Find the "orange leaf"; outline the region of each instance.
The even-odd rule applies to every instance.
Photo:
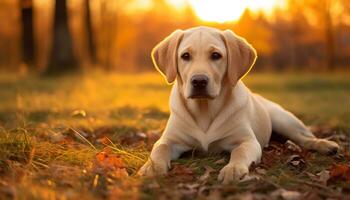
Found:
[[[169,174],[169,176],[174,178],[177,180],[175,181],[182,182],[193,181],[195,177],[194,174],[193,170],[190,168],[182,165],[176,164],[175,164]]]
[[[348,165],[342,164],[338,165],[336,164],[332,166],[330,170],[330,177],[333,179],[338,179],[336,178],[342,179],[348,181],[350,181],[350,167]]]
[[[171,170],[171,174],[178,175],[193,175],[194,173],[190,168],[180,165],[174,165],[173,169]]]
[[[331,178],[332,177],[337,177],[341,176],[347,172],[348,170],[349,172],[349,166],[345,165],[333,165],[330,171]]]
[[[117,155],[112,153],[110,149],[109,148],[105,148],[104,150],[96,154],[96,158],[95,156],[96,161],[96,165],[101,168],[106,169],[115,170],[121,168],[125,168],[126,166],[122,159]]]

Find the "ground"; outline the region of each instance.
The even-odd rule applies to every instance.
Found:
[[[167,85],[160,75],[154,73],[134,75],[123,75],[96,72],[80,75],[71,75],[63,77],[50,78],[31,75],[23,77],[9,73],[0,73],[0,199],[191,199],[218,199],[222,198],[235,199],[333,199],[350,198],[350,171],[349,167],[350,153],[350,84],[349,73],[317,74],[275,73],[251,74],[243,79],[250,89],[280,104],[294,113],[306,123],[319,137],[328,138],[338,142],[342,148],[340,154],[329,156],[303,150],[293,143],[278,138],[263,150],[262,163],[252,166],[250,176],[239,182],[224,186],[216,180],[219,171],[228,161],[228,154],[205,155],[198,152],[190,152],[173,162],[169,175],[161,177],[147,178],[136,176],[136,171],[146,160],[153,144],[159,137],[165,126],[168,115],[168,97],[171,86]]]

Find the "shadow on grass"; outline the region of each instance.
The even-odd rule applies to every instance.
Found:
[[[76,112],[77,110],[64,110],[56,111],[47,109],[37,110],[31,110],[30,108],[22,110],[12,109],[8,109],[0,110],[0,122],[4,123],[13,122],[19,114],[29,122],[38,123],[42,122],[46,122],[50,119],[65,119],[69,120],[76,119],[83,119],[86,117],[84,113],[88,113],[87,115],[91,117],[99,117],[99,112],[97,111],[93,112],[82,110],[82,112]],[[148,107],[140,109],[135,107],[127,106],[116,108],[108,111],[108,119],[113,120],[140,120],[140,121],[148,119],[161,120],[165,120],[169,117],[169,113],[162,111],[156,107]]]
[[[298,79],[294,77],[287,81],[282,82],[278,84],[273,84],[273,81],[266,81],[256,82],[251,80],[247,81],[247,85],[254,91],[270,92],[274,92],[282,90],[289,92],[314,92],[334,90],[341,91],[350,91],[350,81],[345,79],[329,80],[318,78]]]

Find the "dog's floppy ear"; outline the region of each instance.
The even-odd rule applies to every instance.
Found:
[[[177,50],[181,39],[183,35],[183,31],[181,30],[175,30],[171,35],[166,38],[155,47],[152,51],[152,60],[155,66],[161,73],[166,79],[168,83],[171,83],[175,81],[177,73]]]
[[[257,57],[255,49],[243,38],[238,36],[230,30],[226,30],[222,32],[223,39],[224,39],[227,51],[228,67],[227,71],[228,79],[233,86],[239,79],[240,79],[249,72],[253,65]]]

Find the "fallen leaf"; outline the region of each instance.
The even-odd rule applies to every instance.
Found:
[[[350,181],[350,167],[347,165],[343,164],[339,164],[339,165],[336,164],[332,166],[330,170],[330,175],[331,179],[342,179],[348,181]]]
[[[147,185],[147,188],[152,189],[156,189],[160,188],[160,186],[158,182],[155,181]]]
[[[210,173],[215,171],[214,169],[208,166],[203,167],[206,169],[206,170],[203,175],[199,177],[199,181],[203,182],[209,179],[210,175]]]
[[[87,113],[86,115],[86,111],[82,110],[74,110],[71,114],[72,117],[86,117]]]
[[[122,159],[119,155],[114,154],[110,148],[106,147],[100,152],[96,154],[95,159],[94,165],[93,169],[96,171],[103,172],[111,177],[116,178],[118,178],[128,176],[128,174],[126,170],[126,166]]]
[[[319,177],[318,181],[322,183],[323,185],[327,185],[327,183],[331,176],[330,177],[330,172],[327,170],[322,170],[321,172],[317,174]]]
[[[311,178],[309,179],[315,180],[315,179],[317,176],[316,175],[309,172],[305,172],[306,174],[307,175]],[[321,172],[317,174],[318,176]]]
[[[330,171],[331,178],[332,177],[337,177],[342,175],[348,171],[349,170],[349,166],[345,165],[333,165]]]
[[[174,165],[173,169],[170,172],[171,174],[176,175],[194,175],[194,172],[189,168],[182,165]]]
[[[103,151],[96,154],[96,160],[99,166],[107,168],[115,169],[120,168],[125,168],[125,165],[121,158],[118,155],[110,154],[107,153]]]
[[[260,167],[256,167],[258,168],[255,168],[255,170],[258,174],[263,175],[267,174],[266,173],[266,169]]]
[[[216,164],[222,164],[226,162],[224,158],[223,158],[221,159],[220,159],[214,162]]]
[[[182,183],[180,183],[176,186],[179,188],[186,188],[191,190],[194,189],[198,189],[200,185],[201,184],[195,183],[188,184]]]
[[[288,150],[290,150],[294,152],[300,152],[298,153],[302,152],[302,151],[301,147],[292,142],[293,141],[287,140],[288,141],[284,144]]]
[[[241,180],[240,178],[239,182],[246,182],[253,181],[257,181],[261,179],[258,175],[252,175],[249,174],[245,175]]]
[[[299,192],[295,191],[291,191],[283,189],[279,189],[271,193],[271,197],[272,195],[273,199],[276,199],[281,198],[285,200],[295,200],[300,199],[301,195]]]
[[[99,175],[100,174],[96,174],[94,178],[93,182],[92,186],[93,184],[93,188],[96,188],[98,183]]]
[[[138,137],[146,139],[147,138],[147,134],[142,132],[138,132],[140,133],[136,133],[136,134]]]
[[[168,175],[180,182],[192,181],[195,178],[193,170],[188,167],[181,165],[174,165],[172,169]]]
[[[125,145],[136,145],[136,146],[140,144],[140,143],[144,143],[147,140],[148,136],[144,133],[138,133],[132,132],[127,134],[126,134],[120,137],[119,140],[120,144]]]
[[[303,160],[301,156],[295,154],[295,155],[290,156],[287,160],[287,164],[292,165],[290,166],[296,167],[300,169],[304,168],[306,165],[305,161]]]
[[[282,144],[272,141],[271,141],[269,145],[263,149],[263,155],[261,161],[261,165],[265,167],[265,168],[269,168],[273,166],[281,159],[281,155],[283,152],[284,148]]]
[[[198,183],[181,183],[177,185],[177,187],[178,191],[184,195],[193,195],[197,194],[198,190],[200,186],[200,184]]]
[[[50,130],[50,133],[48,133],[49,138],[51,142],[57,143],[63,141],[65,138],[61,132],[57,132]]]

